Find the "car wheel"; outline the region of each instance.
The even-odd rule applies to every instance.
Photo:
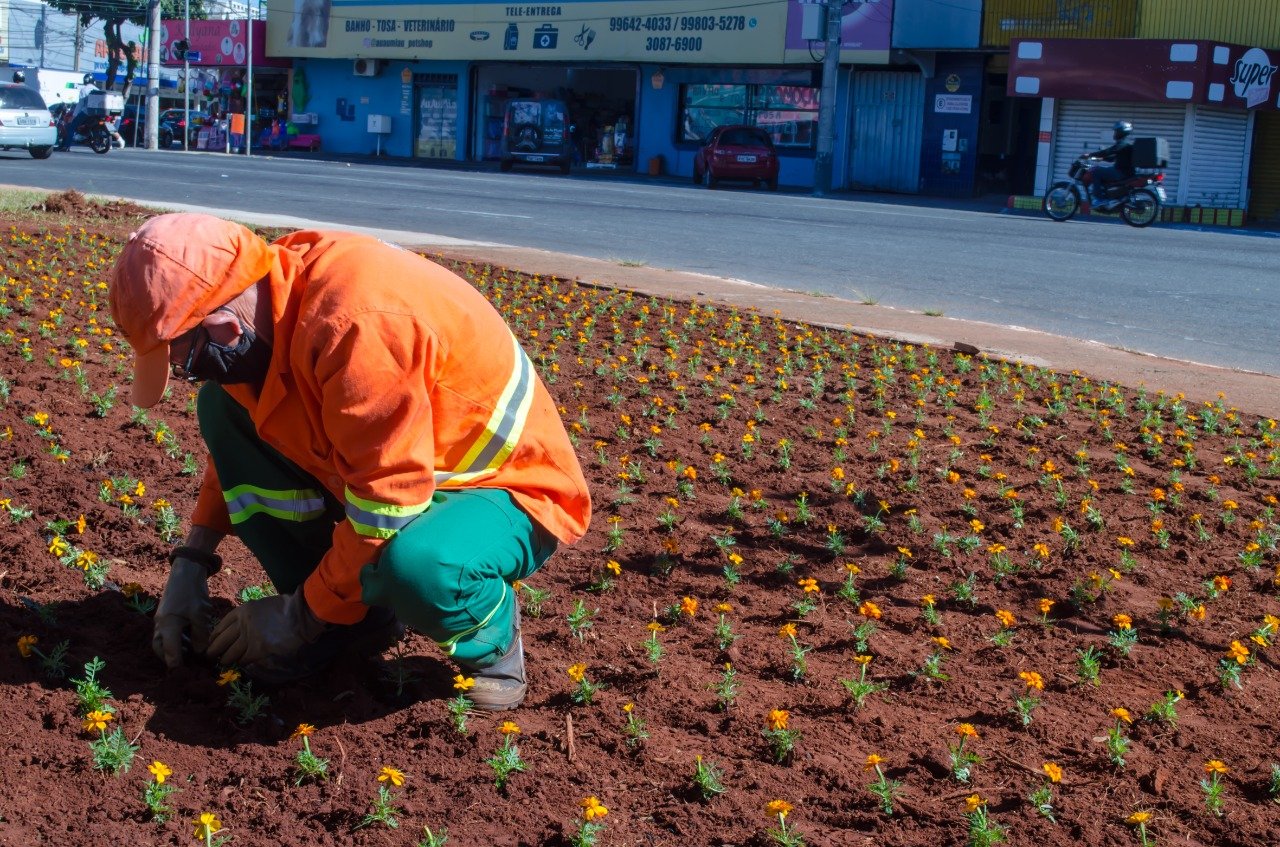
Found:
[[[712,174],[712,173],[709,167],[702,173],[702,184],[709,189],[714,188],[717,181]]]
[[[161,149],[171,149],[173,145],[173,134],[171,130],[166,127],[160,127],[158,143]]]
[[[50,157],[54,147],[48,146],[42,146],[29,148],[29,152],[33,159],[46,159]]]

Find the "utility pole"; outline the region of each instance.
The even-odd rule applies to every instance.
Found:
[[[814,196],[821,197],[830,191],[833,169],[834,133],[837,83],[841,43],[841,18],[842,0],[826,0],[825,8],[826,22],[826,49],[824,57],[819,106],[817,143],[814,167]]]
[[[40,51],[39,67],[45,68],[45,44],[47,40],[47,5],[41,4],[41,16],[40,29],[41,35],[39,47]]]
[[[183,38],[188,50],[184,50],[183,65],[184,114],[182,147],[184,151],[188,150],[190,133],[190,64],[186,54],[190,47],[190,7],[189,0],[184,0],[184,33]]]
[[[249,0],[246,6],[247,29],[246,34],[246,58],[247,64],[245,110],[245,156],[251,156],[252,138],[253,95],[253,0]]]
[[[158,150],[160,66],[161,0],[148,0],[147,52],[148,56],[148,84],[146,94],[146,121],[145,136],[146,148],[150,150]]]
[[[80,14],[76,14],[75,19],[75,29],[73,59],[73,71],[80,72],[80,60],[82,36],[82,20]]]

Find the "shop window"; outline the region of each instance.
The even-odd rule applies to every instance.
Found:
[[[816,140],[819,88],[804,86],[741,84],[687,84],[681,86],[680,99],[679,141],[694,143],[702,141],[715,127],[728,124],[744,124],[756,126],[768,133],[777,147],[812,149]]]

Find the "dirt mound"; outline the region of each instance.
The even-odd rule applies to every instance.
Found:
[[[124,201],[114,201],[100,202],[91,200],[76,190],[68,190],[63,192],[49,195],[45,200],[33,206],[31,211],[37,211],[83,218],[92,218],[112,220],[131,219],[144,219],[154,215],[155,211],[135,203]]]

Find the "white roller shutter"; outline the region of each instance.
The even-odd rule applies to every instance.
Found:
[[[1252,113],[1241,110],[1230,110],[1196,105],[1193,110],[1189,162],[1184,179],[1186,187],[1184,206],[1200,205],[1207,208],[1225,208],[1240,209],[1245,207],[1243,192],[1247,179],[1246,149],[1252,126]]]
[[[1113,126],[1119,119],[1133,122],[1135,136],[1159,136],[1167,139],[1170,147],[1170,161],[1165,173],[1164,185],[1171,200],[1177,197],[1187,112],[1185,105],[1059,100],[1055,119],[1051,182],[1065,179],[1071,163],[1084,152],[1098,150],[1111,144]]]

